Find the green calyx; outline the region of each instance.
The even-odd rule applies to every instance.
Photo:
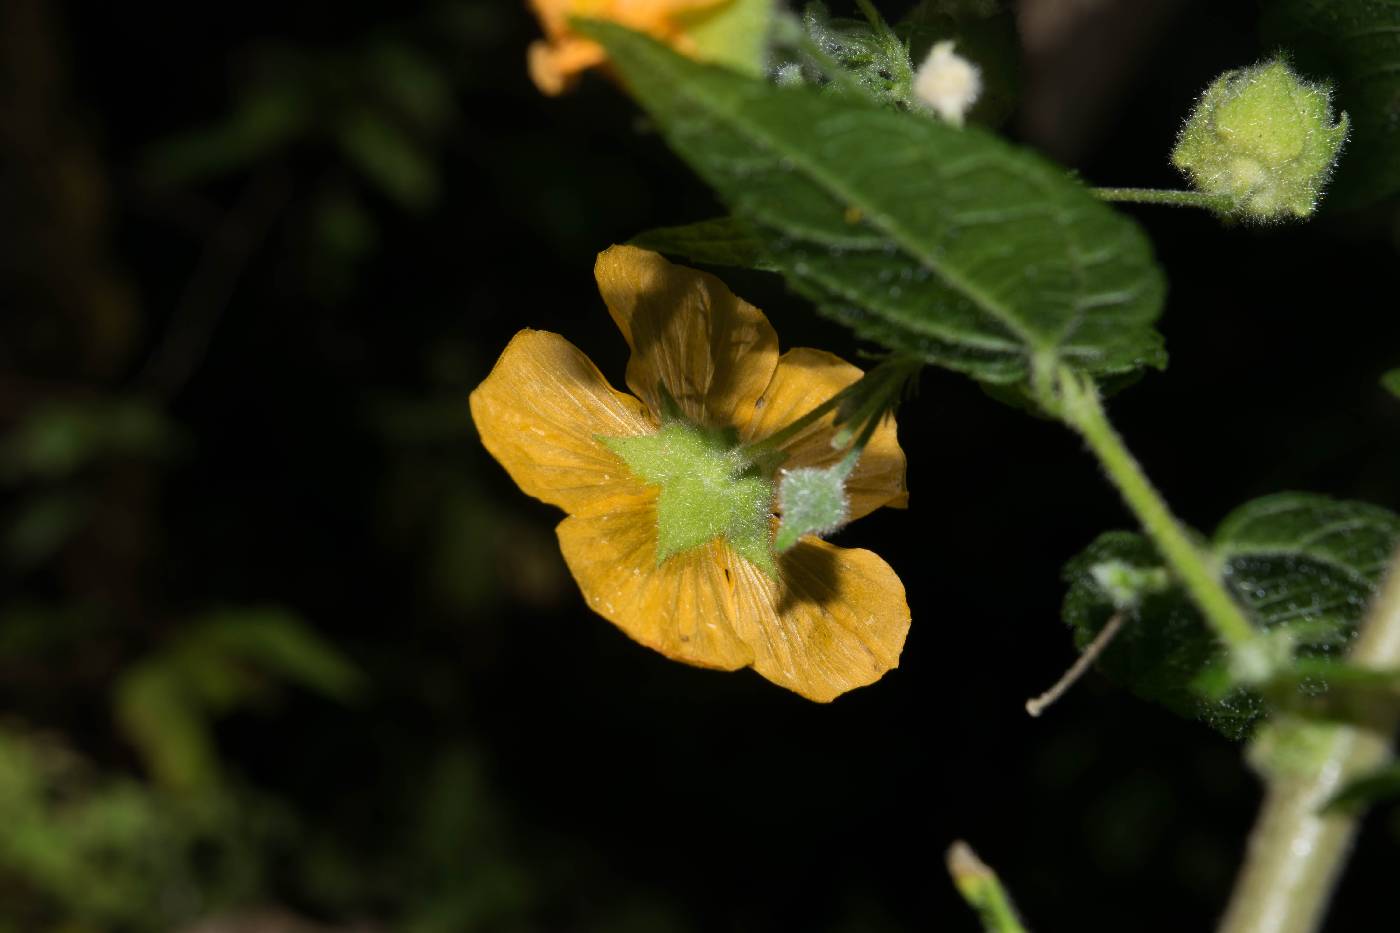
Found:
[[[681,420],[667,419],[656,434],[633,437],[599,437],[599,441],[620,457],[642,482],[661,487],[657,505],[657,563],[721,537],[738,554],[773,577],[778,575],[769,538],[774,490],[771,466],[750,462],[733,431],[701,428]]]
[[[1345,113],[1334,123],[1329,88],[1301,80],[1282,59],[1225,73],[1206,90],[1184,127],[1172,155],[1173,164],[1188,174],[1198,191],[1221,197],[1234,205],[1234,213],[1264,221],[1307,216],[1313,212],[1346,138],[1349,124]]]

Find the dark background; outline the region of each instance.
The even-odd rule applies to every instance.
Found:
[[[931,370],[898,418],[910,465],[911,510],[877,512],[836,539],[880,552],[904,578],[915,621],[898,671],[825,707],[809,703],[750,674],[693,671],[641,648],[585,608],[552,540],[559,512],[524,497],[478,444],[465,399],[519,327],[562,332],[620,385],[626,354],[590,279],[595,253],[648,227],[709,217],[720,209],[607,81],[594,77],[570,97],[542,99],[526,79],[523,50],[538,30],[522,3],[486,0],[433,4],[208,4],[173,9],[13,0],[4,5],[1,412],[11,462],[56,403],[84,413],[70,441],[89,453],[64,470],[6,475],[0,609],[0,731],[83,761],[75,798],[123,783],[175,814],[192,799],[220,801],[224,816],[110,911],[79,881],[55,882],[0,845],[0,929],[164,929],[219,916],[265,931],[306,923],[389,930],[973,930],[976,923],[945,877],[943,850],[963,837],[998,869],[1037,930],[1208,929],[1225,901],[1258,793],[1237,746],[1091,677],[1038,721],[1022,708],[1074,659],[1059,613],[1062,565],[1100,532],[1132,523],[1090,458],[1067,431],[997,404],[966,379]],[[1172,364],[1114,398],[1110,412],[1181,518],[1207,532],[1233,506],[1270,491],[1303,489],[1400,508],[1400,407],[1376,382],[1400,357],[1394,224],[1384,210],[1277,228],[1228,227],[1201,213],[1136,207],[1171,281],[1163,330]],[[1077,51],[1028,31],[1024,105],[1007,130],[1103,185],[1177,185],[1166,155],[1195,95],[1220,71],[1261,58],[1250,4],[1168,3],[1092,19]],[[362,672],[361,688],[343,702],[292,684],[210,712],[202,724],[218,751],[218,776],[196,788],[173,786],[111,710],[121,678],[213,609],[258,612],[282,608]],[[1370,821],[1328,930],[1369,930],[1368,912],[1392,891],[1397,830],[1385,810]],[[767,311],[785,346],[816,345],[854,359],[862,348],[767,276],[724,272],[729,285]],[[118,405],[136,406],[162,441],[132,441],[112,427]],[[79,846],[56,821],[38,835],[40,849]],[[267,129],[281,97],[295,98],[285,132]],[[100,866],[137,857],[119,846],[94,854]],[[35,520],[36,505],[55,499],[76,504]],[[378,126],[347,144],[342,126]],[[249,98],[275,102],[244,121]]]

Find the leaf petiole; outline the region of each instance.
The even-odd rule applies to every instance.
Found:
[[[1268,645],[1216,574],[1207,559],[1172,513],[1110,423],[1093,379],[1062,368],[1054,381],[1058,393],[1041,392],[1042,404],[1082,437],[1162,555],[1221,641],[1230,651],[1234,676],[1242,682],[1259,682],[1271,674]]]

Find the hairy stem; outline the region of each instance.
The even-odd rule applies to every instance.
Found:
[[[1184,190],[1136,188],[1092,188],[1093,193],[1102,200],[1114,202],[1127,203],[1149,204],[1201,208],[1209,210],[1225,210],[1233,206],[1233,202],[1226,197]]]
[[[888,25],[871,0],[856,0],[856,5],[874,29],[888,35],[893,33]]]
[[[1060,396],[1049,404],[1054,411],[1084,439],[1173,572],[1231,654],[1240,676],[1251,681],[1268,675],[1266,651],[1255,628],[1227,590],[1210,563],[1166,505],[1107,418],[1094,382],[1067,372],[1059,375]]]
[[[1345,784],[1383,764],[1391,756],[1391,738],[1400,722],[1394,704],[1380,704],[1365,724],[1330,724],[1313,727],[1303,755],[1278,754],[1279,749],[1259,749],[1267,786],[1264,802],[1249,841],[1246,858],[1219,933],[1310,933],[1319,929],[1329,900],[1349,856],[1361,816],[1361,809],[1321,809]],[[1400,556],[1397,552],[1348,659],[1363,667],[1393,668],[1400,663]],[[1277,731],[1309,728],[1284,722],[1257,741],[1289,742]]]

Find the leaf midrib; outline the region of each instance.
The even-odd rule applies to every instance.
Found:
[[[863,199],[851,196],[845,186],[815,166],[802,154],[793,157],[784,151],[779,158],[804,169],[807,175],[848,204],[864,212],[866,220],[916,258],[932,273],[953,285],[963,294],[968,296],[976,307],[1034,349],[1045,349],[1038,339],[1029,334],[1017,316],[956,273],[950,273],[917,246],[917,242],[900,225],[890,222],[886,214]],[[740,120],[732,109],[723,105],[712,96],[693,91],[687,82],[680,80],[666,57],[656,56],[655,60],[667,74],[676,93],[696,105],[726,119],[731,128],[771,154],[779,150],[775,138]],[[967,335],[957,331],[947,331],[960,341]],[[1073,260],[1077,272],[1082,276],[1076,256]],[[885,223],[876,223],[876,218],[883,219]]]

